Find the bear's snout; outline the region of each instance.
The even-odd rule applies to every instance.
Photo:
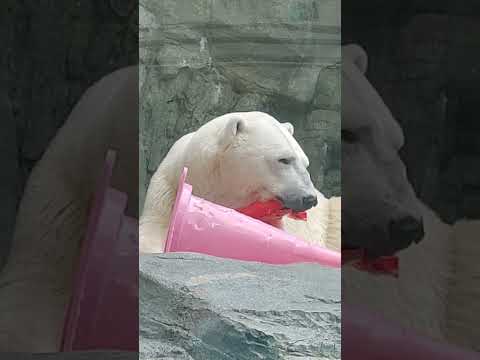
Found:
[[[395,254],[399,251],[403,250],[409,247],[414,243],[419,243],[425,235],[423,221],[421,217],[417,217],[410,215],[407,215],[390,220],[386,227],[386,235],[388,236],[388,240],[383,239],[380,237],[377,239],[381,241],[374,241],[370,246],[366,248],[368,253],[373,257],[391,255]]]
[[[392,220],[389,224],[389,235],[391,240],[395,245],[396,248],[402,249],[406,248],[412,244],[413,242],[418,243],[423,239],[424,235],[424,229],[423,222],[422,218],[418,218],[411,216],[405,216],[398,219]]]
[[[317,196],[313,195],[309,195],[304,197],[303,196],[302,203],[303,201],[303,206],[307,209],[309,209],[316,206],[318,203]]]
[[[303,195],[292,196],[278,197],[278,201],[279,199],[285,207],[294,211],[297,212],[305,211],[310,209],[318,204],[318,200],[316,194],[301,194]]]

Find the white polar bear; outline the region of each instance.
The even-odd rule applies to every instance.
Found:
[[[478,314],[480,290],[475,281],[480,275],[478,258],[480,248],[474,234],[480,230],[478,222],[460,222],[452,227],[444,223],[416,197],[406,176],[405,169],[398,152],[403,143],[402,131],[381,99],[364,75],[367,68],[367,53],[357,45],[349,45],[342,48],[342,194],[343,200],[342,227],[342,248],[363,248],[374,254],[388,254],[397,250],[400,262],[399,278],[372,275],[347,266],[342,269],[342,300],[344,304],[362,305],[391,321],[434,339],[454,341],[459,344],[478,348],[478,324],[472,315]],[[390,224],[400,217],[414,219],[423,218],[424,239],[417,238],[422,234],[416,221],[405,222],[402,236],[392,235]]]
[[[192,185],[194,195],[229,208],[238,209],[259,201],[278,199],[288,208],[298,211],[308,210],[308,218],[306,222],[290,219],[283,219],[283,228],[311,243],[323,245],[336,250],[340,250],[340,200],[336,198],[331,200],[325,198],[313,185],[308,172],[309,160],[293,136],[294,128],[290,123],[280,123],[270,115],[260,112],[242,112],[225,114],[210,121],[194,132],[181,137],[172,147],[156,171],[152,178],[147,191],[143,213],[140,220],[140,252],[145,253],[163,252],[164,244],[170,216],[176,194],[178,179],[184,166],[189,168],[187,182]]]

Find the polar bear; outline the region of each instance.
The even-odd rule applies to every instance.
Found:
[[[126,215],[138,218],[138,93],[138,67],[133,66],[116,71],[103,78],[86,91],[30,175],[18,210],[12,246],[6,266],[0,271],[0,352],[55,352],[59,350],[66,307],[70,296],[72,277],[79,251],[80,244],[85,232],[91,195],[95,184],[102,170],[107,150],[114,149],[117,153],[117,159],[113,173],[111,186],[129,195]]]
[[[343,200],[342,227],[342,250],[363,249],[372,257],[397,253],[400,261],[399,278],[371,275],[346,265],[342,270],[342,302],[346,305],[362,305],[395,323],[437,340],[454,340],[458,343],[472,347],[479,332],[470,315],[478,313],[478,305],[471,302],[479,297],[478,287],[473,282],[479,271],[478,260],[479,248],[473,234],[480,228],[478,224],[460,222],[452,227],[442,222],[437,215],[417,198],[407,178],[404,165],[400,159],[398,152],[403,144],[403,133],[385,104],[365,76],[368,60],[366,52],[358,45],[347,45],[342,48],[342,193]],[[470,338],[462,342],[460,338]]]
[[[425,206],[417,199],[406,176],[405,169],[398,152],[403,144],[403,135],[401,129],[377,93],[364,76],[367,68],[367,56],[363,49],[355,45],[349,45],[342,48],[342,84],[343,88],[342,107],[342,141],[343,239],[342,249],[363,248],[373,256],[388,255],[398,252],[400,263],[400,275],[398,279],[381,276],[374,276],[344,266],[342,280],[343,303],[362,304],[382,314],[388,319],[417,330],[421,333],[437,339],[442,338],[445,333],[446,298],[448,289],[448,278],[451,271],[449,263],[450,245],[449,239],[450,227],[442,222]],[[394,226],[397,221],[404,226]]]
[[[176,193],[177,182],[183,167],[189,167],[187,182],[192,185],[194,194],[209,201],[234,209],[242,208],[252,203],[276,198],[282,202],[285,207],[297,211],[309,210],[306,222],[289,219],[283,219],[283,228],[309,242],[323,245],[336,250],[340,250],[340,200],[336,198],[329,200],[314,188],[308,170],[309,160],[294,137],[294,127],[289,123],[281,123],[271,116],[262,112],[253,111],[224,114],[210,121],[194,132],[183,136],[174,144],[161,163],[150,181],[140,222],[140,252],[145,253],[163,252],[165,238]]]

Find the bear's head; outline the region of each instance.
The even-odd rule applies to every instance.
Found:
[[[398,251],[423,238],[423,224],[420,213],[419,202],[407,178],[405,166],[398,154],[404,141],[401,129],[378,94],[365,77],[367,66],[367,56],[364,50],[356,45],[347,45],[342,48],[342,202],[342,249],[362,249],[372,256],[391,255]]]
[[[239,112],[224,115],[216,118],[205,124],[194,133],[187,147],[185,164],[189,169],[187,181],[192,184],[195,195],[224,206],[237,209],[247,206],[254,202],[276,199],[280,200],[286,208],[296,211],[308,210],[317,204],[317,194],[308,172],[309,160],[293,136],[294,128],[290,123],[281,123],[268,114],[260,112]]]

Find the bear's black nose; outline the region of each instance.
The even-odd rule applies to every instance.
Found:
[[[318,204],[317,197],[313,195],[309,195],[304,197],[303,196],[302,203],[303,201],[303,206],[305,209],[309,209],[317,205]]]
[[[390,222],[389,228],[390,236],[398,250],[408,247],[412,242],[418,243],[423,239],[424,235],[424,228],[422,218],[418,219],[412,216],[406,216]]]

